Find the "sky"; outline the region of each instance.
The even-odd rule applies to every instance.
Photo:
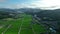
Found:
[[[60,0],[0,0],[0,8],[11,8],[15,9],[24,8],[34,8],[47,9],[60,9]]]

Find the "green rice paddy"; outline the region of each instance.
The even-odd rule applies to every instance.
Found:
[[[0,21],[0,34],[38,34],[46,32],[45,31],[43,26],[42,28],[42,26],[35,23],[36,24],[31,24],[32,22],[31,23],[32,19],[32,17],[33,16],[24,14],[20,16],[22,16],[22,18],[14,19],[1,20]]]

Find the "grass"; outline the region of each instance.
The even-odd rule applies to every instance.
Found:
[[[35,24],[31,24],[32,18],[32,16],[31,15],[27,15],[23,14],[22,16],[24,16],[22,18],[11,20],[4,21],[0,20],[0,24],[5,25],[1,30],[0,28],[0,34],[6,29],[9,24],[11,24],[11,27],[7,29],[7,31],[3,33],[6,34],[18,34],[18,32],[21,34],[34,34],[31,26],[32,25],[35,33],[38,34],[42,33],[40,32],[45,32],[44,27],[40,26],[42,25]],[[20,33],[19,31],[20,28]],[[21,24],[22,24],[22,25],[21,26]]]

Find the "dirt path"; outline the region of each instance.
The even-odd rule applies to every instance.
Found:
[[[11,23],[10,25],[0,34],[4,34],[11,26]]]
[[[35,30],[34,32],[33,24],[31,24],[32,29],[33,33],[34,34],[36,34]]]
[[[23,25],[23,22],[24,18],[22,18],[22,22],[20,26],[20,28],[18,32],[18,34],[20,34],[22,25]]]

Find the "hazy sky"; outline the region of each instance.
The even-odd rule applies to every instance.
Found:
[[[25,8],[25,7],[30,8],[34,8],[47,9],[55,9],[60,8],[60,0],[0,0],[0,8]]]

